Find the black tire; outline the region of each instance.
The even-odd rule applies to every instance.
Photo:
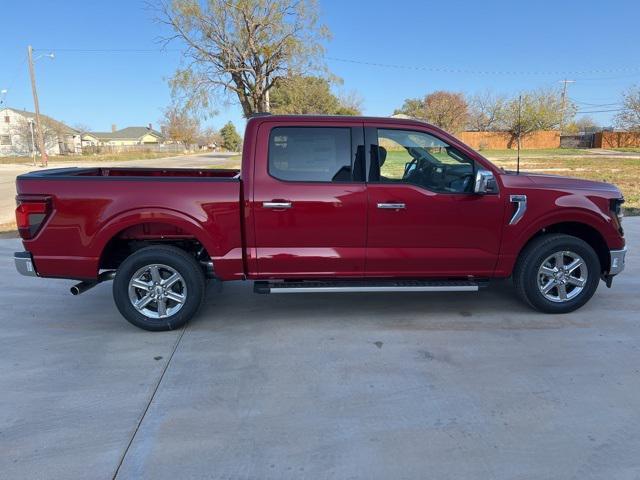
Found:
[[[198,311],[204,299],[205,293],[205,279],[203,270],[195,259],[183,250],[172,246],[157,245],[140,249],[126,258],[117,270],[113,285],[113,295],[117,308],[127,321],[140,328],[151,331],[165,331],[179,328],[186,324]],[[159,318],[152,318],[138,310],[134,306],[130,297],[129,285],[134,275],[146,266],[161,265],[174,270],[182,277],[174,288],[179,288],[178,294],[186,298],[181,302],[181,307],[173,314],[169,314],[170,309],[166,309],[166,316]],[[154,306],[160,314],[160,308],[157,301],[150,301],[148,310],[153,310]],[[135,290],[134,295],[145,296],[144,290]],[[176,307],[177,303],[170,300],[161,302],[166,305],[172,304]],[[167,275],[167,270],[162,271]]]
[[[594,295],[600,280],[601,268],[599,258],[593,248],[587,243],[579,238],[564,234],[547,234],[537,238],[530,242],[521,253],[514,270],[513,279],[516,290],[521,298],[533,308],[542,312],[555,314],[566,313],[576,310],[586,303]],[[573,252],[581,257],[586,265],[587,276],[583,289],[572,298],[560,302],[548,300],[538,287],[539,275],[539,268],[548,257],[559,251]]]

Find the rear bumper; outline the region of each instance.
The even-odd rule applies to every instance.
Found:
[[[14,252],[14,260],[16,269],[21,275],[30,276],[38,276],[32,259],[31,252]]]
[[[610,267],[609,271],[607,275],[612,276],[616,275],[620,273],[624,270],[625,264],[625,259],[627,251],[626,247],[620,250],[610,250]]]

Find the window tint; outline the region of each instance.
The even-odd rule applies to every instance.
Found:
[[[474,173],[475,169],[474,162],[443,141],[427,133],[405,130],[378,129],[378,138],[377,161],[373,161],[371,176],[371,181],[403,183],[414,184],[436,192],[451,193],[471,193],[473,189]]]
[[[270,174],[276,178],[289,181],[346,182],[352,181],[351,155],[351,128],[300,127],[277,127],[272,130],[270,135],[268,164]]]

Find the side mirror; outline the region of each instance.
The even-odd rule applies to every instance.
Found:
[[[496,183],[494,175],[491,171],[481,169],[476,172],[474,188],[474,193],[479,194],[483,194],[494,193],[496,190]]]

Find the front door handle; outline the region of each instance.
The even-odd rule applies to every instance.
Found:
[[[377,206],[378,209],[390,209],[394,210],[405,209],[406,207],[405,203],[378,203]]]
[[[270,201],[266,202],[262,202],[264,203],[262,204],[264,208],[279,209],[287,209],[292,207],[292,202],[288,201]]]

